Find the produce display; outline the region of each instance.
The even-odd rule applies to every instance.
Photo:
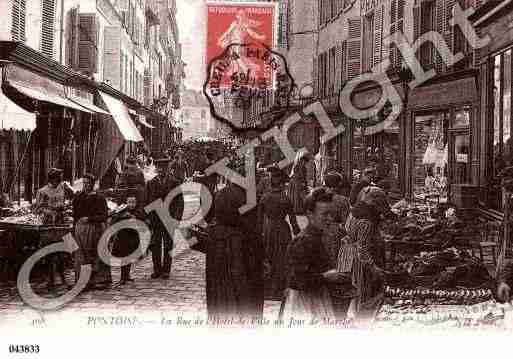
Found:
[[[477,304],[465,305],[442,305],[418,304],[414,301],[410,300],[401,300],[383,305],[377,315],[374,322],[374,328],[381,329],[393,327],[410,328],[448,329],[461,328],[478,329],[484,327],[490,328],[505,329],[509,326],[512,311],[511,304],[499,304],[493,300],[485,301]]]
[[[426,302],[428,301],[440,304],[466,304],[483,302],[492,299],[493,295],[492,291],[489,289],[457,289],[447,290],[425,289],[416,288],[418,289],[395,288],[386,285],[385,290],[385,296],[389,298],[398,299],[412,299],[418,302],[422,301]]]

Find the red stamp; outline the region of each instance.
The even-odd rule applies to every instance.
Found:
[[[222,89],[232,88],[233,82],[248,83],[250,88],[264,88],[271,89],[275,81],[273,67],[278,66],[270,61],[274,59],[266,49],[271,49],[276,45],[277,3],[265,3],[247,2],[237,3],[217,2],[215,3],[207,3],[207,43],[206,60],[208,64],[228,50],[230,60],[228,64],[229,68],[223,70],[224,75],[219,84]]]

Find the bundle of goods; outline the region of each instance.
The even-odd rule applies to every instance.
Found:
[[[500,328],[506,329],[507,325],[507,319],[506,318],[511,311],[510,305],[499,304],[492,300],[485,301],[477,304],[463,305],[443,305],[417,304],[410,300],[399,300],[395,302],[383,305],[376,316],[374,323],[374,328],[378,329],[392,326],[404,328],[410,326],[416,328],[429,327],[429,329],[438,328],[464,328],[468,329],[473,328],[478,329],[483,327]]]
[[[28,225],[35,225],[33,226],[41,225],[43,224],[42,219],[37,215],[33,213],[26,213],[28,214],[21,215],[17,215],[3,218],[2,221],[3,222],[15,224]]]
[[[386,285],[385,290],[385,296],[394,299],[410,299],[416,302],[435,302],[439,304],[463,304],[478,303],[492,299],[493,295],[492,291],[489,289],[454,289],[450,290],[424,289],[419,288],[415,289],[399,288],[394,288]]]

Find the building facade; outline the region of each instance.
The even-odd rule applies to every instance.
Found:
[[[154,151],[163,149],[179,137],[179,131],[174,127],[172,119],[179,100],[174,82],[182,79],[175,76],[173,64],[180,63],[179,36],[176,21],[176,5],[174,0],[9,0],[0,2],[0,10],[5,16],[0,29],[2,72],[2,100],[11,105],[20,118],[28,114],[34,117],[34,125],[23,126],[11,123],[9,128],[2,127],[2,131],[29,131],[27,135],[2,137],[2,165],[0,170],[6,173],[13,172],[18,181],[26,178],[19,186],[27,199],[46,179],[46,171],[53,166],[64,167],[67,180],[80,177],[87,171],[94,171],[100,178],[109,170],[115,157],[137,152],[144,148]],[[12,179],[4,182],[4,191],[14,188]],[[4,123],[6,115],[0,114]]]

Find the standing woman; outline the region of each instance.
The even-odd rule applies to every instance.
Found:
[[[338,267],[341,272],[352,271],[353,283],[356,288],[356,298],[353,302],[353,309],[358,317],[364,318],[373,314],[378,305],[383,288],[383,270],[385,263],[385,256],[383,243],[380,237],[378,227],[382,216],[390,215],[390,210],[385,192],[380,188],[372,186],[365,188],[362,192],[361,198],[353,207],[346,223],[347,235],[344,240],[345,244],[353,245],[354,251],[351,255],[351,246],[343,246],[339,254]]]
[[[306,165],[309,159],[305,153],[300,151],[296,155],[290,176],[290,180],[288,192],[289,197],[292,202],[294,211],[297,214],[304,214],[304,199],[307,194],[307,169]]]
[[[110,266],[105,263],[99,258],[98,251],[98,243],[106,227],[106,223],[108,212],[106,199],[100,194],[93,191],[94,185],[96,178],[91,174],[85,174],[83,184],[83,190],[73,199],[73,215],[75,226],[75,239],[78,245],[79,249],[74,252],[75,256],[75,278],[77,283],[79,278],[81,265],[89,264],[93,264],[93,271],[89,288],[103,289],[112,282],[110,270]]]
[[[286,216],[288,216],[294,235],[299,235],[300,229],[292,204],[285,192],[284,186],[288,179],[285,173],[277,167],[270,167],[270,191],[264,195],[260,203],[261,214],[263,221],[263,238],[266,257],[266,261],[269,265],[270,272],[269,295],[274,298],[282,299],[283,293],[286,287],[286,250],[292,239],[291,231],[289,225],[286,220]]]
[[[214,201],[215,224],[209,227],[208,231],[209,237],[206,253],[206,286],[207,308],[209,319],[262,317],[264,300],[263,285],[263,249],[256,211],[254,210],[241,215],[238,209],[246,203],[245,191],[234,184],[230,184],[218,192]]]

